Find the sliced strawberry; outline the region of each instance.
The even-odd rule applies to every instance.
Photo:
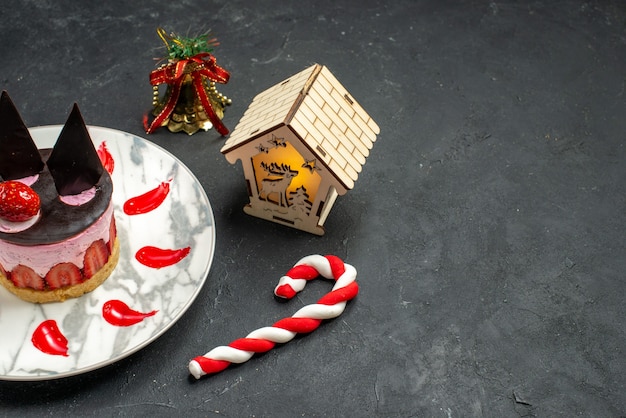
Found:
[[[0,183],[0,218],[13,222],[23,222],[33,217],[39,212],[40,206],[40,198],[34,190],[25,184],[18,181],[5,181]]]
[[[37,290],[42,290],[45,288],[45,284],[44,279],[31,268],[20,264],[15,267],[10,273],[10,278],[14,285],[19,288],[31,288]]]
[[[107,243],[107,247],[110,253],[114,252],[113,251],[113,247],[117,236],[117,232],[115,219],[116,218],[112,217],[110,225],[109,234],[109,240]]]
[[[83,277],[79,268],[74,264],[70,262],[64,262],[56,265],[47,273],[45,279],[50,289],[58,289],[64,287],[81,283],[83,281]]]
[[[106,245],[102,239],[100,239],[92,243],[85,253],[84,260],[83,274],[86,279],[90,278],[96,273],[105,265],[109,258],[110,253]]]

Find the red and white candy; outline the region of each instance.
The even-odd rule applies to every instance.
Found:
[[[269,351],[278,343],[287,343],[300,333],[308,333],[318,328],[323,320],[337,317],[343,312],[348,301],[354,298],[358,292],[358,286],[356,282],[356,269],[335,256],[310,255],[300,260],[280,279],[275,291],[275,295],[289,300],[305,287],[307,281],[320,276],[337,281],[331,291],[319,299],[317,303],[304,306],[291,317],[281,319],[271,326],[260,328],[250,333],[244,338],[237,339],[226,346],[218,346],[202,356],[197,357],[191,360],[188,367],[191,374],[197,379],[205,375],[220,372],[233,363],[242,363],[247,361],[256,353],[261,353]]]

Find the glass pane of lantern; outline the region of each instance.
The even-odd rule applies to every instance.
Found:
[[[276,210],[284,211],[278,208],[290,209],[296,217],[298,213],[305,215],[309,214],[317,193],[321,180],[315,160],[307,160],[287,141],[272,135],[272,139],[264,145],[259,147],[259,153],[252,157],[252,162],[255,175],[255,180],[259,199],[277,206]]]

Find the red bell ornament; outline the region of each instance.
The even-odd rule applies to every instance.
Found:
[[[225,108],[233,102],[217,91],[216,83],[226,84],[230,77],[229,72],[217,65],[216,59],[211,53],[218,44],[216,38],[210,38],[210,33],[191,38],[178,36],[172,33],[168,35],[161,27],[156,32],[165,44],[168,52],[167,63],[162,64],[155,70],[150,73],[150,82],[153,87],[152,115],[154,119],[149,124],[147,114],[144,120],[144,126],[148,135],[160,127],[166,126],[171,132],[183,131],[191,135],[202,129],[206,131],[213,127],[224,137],[230,132],[222,122]],[[162,84],[166,86],[165,92],[161,98],[159,88]]]

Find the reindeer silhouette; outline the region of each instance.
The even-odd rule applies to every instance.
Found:
[[[268,201],[269,195],[274,193],[278,194],[278,205],[282,207],[290,207],[286,196],[286,191],[290,184],[293,178],[297,176],[299,172],[291,169],[289,165],[281,164],[279,165],[274,162],[268,164],[261,162],[261,166],[270,176],[261,181],[261,189],[259,193],[260,198]]]

